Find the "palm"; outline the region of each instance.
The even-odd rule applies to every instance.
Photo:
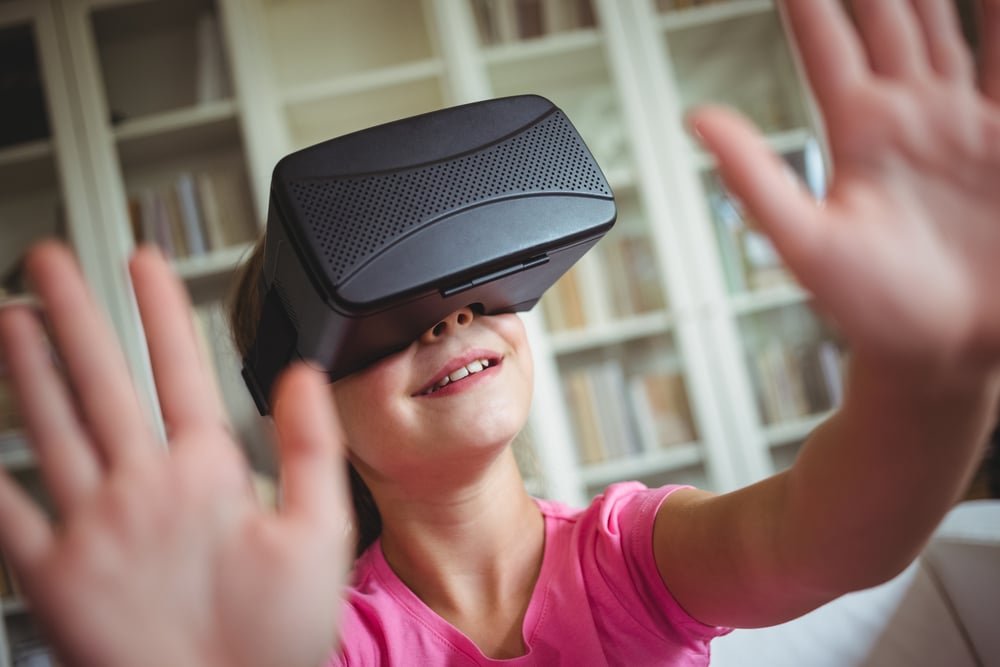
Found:
[[[894,39],[878,39],[880,22],[891,18],[898,28],[901,18],[887,8],[895,3],[856,3],[862,35],[873,36],[864,54],[828,2],[788,2],[789,17],[798,34],[803,59],[825,119],[834,174],[824,205],[818,207],[800,190],[790,188],[772,160],[762,154],[762,144],[739,120],[720,110],[706,110],[697,120],[710,148],[717,150],[728,184],[756,212],[788,264],[857,349],[932,363],[959,354],[974,361],[986,353],[995,358],[1000,332],[1000,304],[987,293],[1000,281],[1000,224],[1000,104],[975,86],[971,64],[951,23],[943,21],[938,34],[922,37],[915,16],[906,16]]]
[[[348,513],[334,448],[339,439],[324,381],[313,371],[297,367],[281,382],[275,399],[283,482],[282,507],[277,511],[260,506],[253,494],[246,462],[225,429],[219,400],[198,356],[182,292],[163,263],[146,252],[136,263],[134,274],[164,417],[171,433],[169,453],[157,446],[137,404],[120,357],[64,251],[46,247],[30,261],[84,418],[79,420],[39,341],[38,323],[29,312],[6,312],[0,320],[2,343],[39,463],[61,519],[57,530],[5,478],[0,480],[0,543],[24,582],[25,595],[62,653],[85,665],[318,665],[327,657],[335,642],[339,589],[348,565],[344,525]]]

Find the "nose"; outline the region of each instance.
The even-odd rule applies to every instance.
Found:
[[[466,307],[453,312],[429,329],[421,336],[420,341],[426,344],[433,343],[447,335],[470,325],[476,315],[470,307]]]

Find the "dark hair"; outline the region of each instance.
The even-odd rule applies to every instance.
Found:
[[[237,270],[228,302],[228,320],[235,347],[241,358],[245,357],[254,341],[262,306],[261,294],[259,287],[264,258],[264,236],[262,235],[255,244],[248,257]],[[380,514],[369,489],[352,464],[347,462],[352,500],[355,516],[356,556],[360,556],[381,534],[382,524]]]

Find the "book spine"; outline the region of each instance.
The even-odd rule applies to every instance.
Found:
[[[180,212],[180,219],[189,255],[194,256],[204,255],[208,251],[200,207],[197,197],[196,188],[193,176],[189,173],[186,172],[179,174],[174,185]]]

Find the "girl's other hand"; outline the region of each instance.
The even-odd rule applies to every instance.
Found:
[[[710,107],[695,113],[691,121],[707,147],[717,155],[724,180],[761,223],[792,270],[864,358],[898,368],[980,374],[995,368],[1000,360],[1000,302],[995,293],[1000,274],[1000,1],[981,1],[982,53],[978,75],[973,57],[963,40],[952,0],[853,0],[854,27],[838,0],[786,0],[785,12],[825,121],[834,172],[825,202],[819,203],[788,177],[786,168],[749,124],[732,112]]]
[[[329,656],[335,644],[340,588],[350,561],[345,529],[349,508],[339,448],[342,440],[324,379],[302,365],[287,372],[276,392],[276,422],[280,451],[282,498],[278,511],[261,508],[254,497],[248,466],[232,437],[209,366],[200,354],[185,292],[156,251],[139,250],[130,266],[170,443],[162,448],[141,408],[114,335],[97,308],[69,251],[49,242],[32,251],[27,264],[67,378],[66,384],[54,365],[37,313],[21,305],[0,310],[0,343],[37,461],[59,518],[53,523],[5,474],[0,477],[0,545],[21,585],[34,615],[42,622],[58,652],[71,664],[131,667],[138,665],[316,666]]]

